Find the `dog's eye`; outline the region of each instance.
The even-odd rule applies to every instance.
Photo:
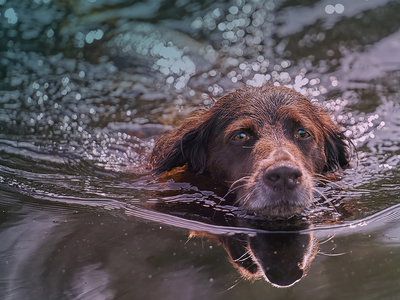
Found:
[[[304,139],[309,137],[311,136],[309,132],[308,132],[303,129],[299,129],[295,134],[296,138]]]
[[[240,142],[244,141],[249,140],[250,136],[243,132],[242,132],[238,134],[237,134],[232,137],[232,140]]]

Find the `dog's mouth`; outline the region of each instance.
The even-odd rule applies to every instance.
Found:
[[[265,216],[276,218],[287,218],[296,215],[301,214],[303,210],[310,206],[312,202],[311,192],[305,190],[297,193],[287,192],[266,192],[259,188],[255,188],[254,192],[247,192],[244,194],[238,192],[238,200],[242,197],[246,198],[246,201],[240,200],[240,205],[252,212]]]
[[[246,185],[237,190],[237,201],[239,205],[257,214],[275,218],[287,218],[296,215],[301,214],[303,210],[310,206],[312,202],[313,181],[309,172],[291,163],[284,162],[275,164],[270,167],[257,172],[249,179]]]

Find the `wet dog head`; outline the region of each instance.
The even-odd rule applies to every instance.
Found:
[[[263,215],[286,217],[299,213],[312,203],[313,179],[314,174],[324,171],[331,171],[348,164],[349,157],[347,144],[344,136],[326,113],[296,91],[282,87],[265,86],[261,88],[248,88],[237,90],[220,98],[211,109],[193,113],[177,128],[157,140],[151,159],[154,171],[159,173],[177,166],[187,165],[190,170],[201,173],[208,173],[217,183],[227,186],[237,193],[238,203],[250,210]]]

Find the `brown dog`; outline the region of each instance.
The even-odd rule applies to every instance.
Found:
[[[157,140],[150,161],[154,172],[158,173],[187,164],[188,169],[195,172],[208,174],[219,184],[225,185],[237,193],[237,203],[254,212],[274,217],[287,217],[299,213],[311,204],[314,187],[313,175],[325,171],[333,171],[348,164],[349,160],[349,142],[325,111],[313,105],[306,97],[291,89],[283,87],[264,86],[260,88],[249,87],[232,92],[220,98],[212,108],[194,112],[177,128],[169,132]]]

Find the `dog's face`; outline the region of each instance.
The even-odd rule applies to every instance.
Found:
[[[343,135],[327,114],[296,91],[281,87],[265,87],[263,88],[249,88],[235,91],[220,98],[211,109],[190,117],[178,128],[162,137],[156,144],[152,158],[155,169],[159,172],[187,163],[190,169],[199,172],[208,172],[215,181],[236,191],[238,203],[252,211],[260,214],[278,217],[286,217],[299,213],[312,203],[313,175],[324,170],[333,170],[348,163],[348,148]]]

